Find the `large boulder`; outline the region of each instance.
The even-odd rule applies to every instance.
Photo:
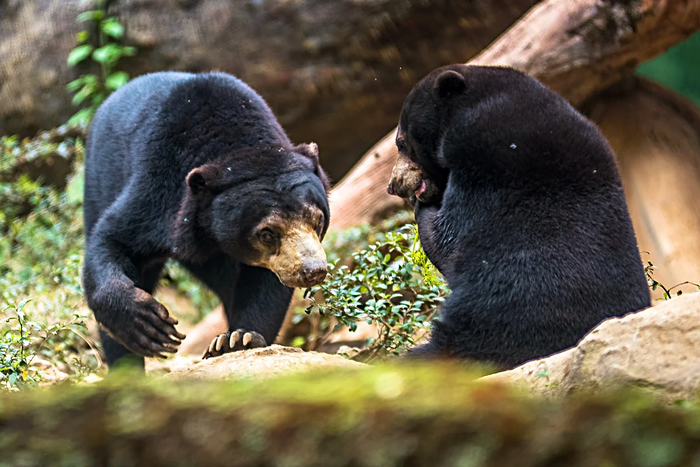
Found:
[[[629,314],[624,317],[606,320],[584,337],[576,347],[543,359],[531,361],[512,370],[484,377],[485,381],[517,383],[533,393],[549,397],[565,396],[576,392],[606,389],[614,385],[634,386],[655,393],[667,402],[683,399],[696,399],[700,387],[700,292],[681,296],[639,312]]]

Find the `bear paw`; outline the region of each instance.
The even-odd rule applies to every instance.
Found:
[[[247,331],[243,329],[239,329],[235,331],[222,334],[213,339],[209,346],[202,357],[204,359],[219,356],[228,353],[241,350],[268,346],[263,336],[256,332],[252,331]]]

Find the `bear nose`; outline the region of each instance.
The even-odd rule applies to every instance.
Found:
[[[390,195],[394,195],[396,194],[394,189],[391,183],[390,183],[387,188],[387,193]]]
[[[325,262],[314,262],[306,265],[302,271],[302,275],[305,281],[309,285],[315,285],[320,284],[324,280],[327,275],[327,267]]]

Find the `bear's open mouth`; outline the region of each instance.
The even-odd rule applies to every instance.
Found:
[[[419,188],[415,191],[415,194],[416,198],[419,198],[421,194],[422,194],[426,191],[427,187],[426,181],[425,180],[421,180],[421,184]]]

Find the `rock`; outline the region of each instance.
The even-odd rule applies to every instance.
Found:
[[[47,360],[36,357],[31,361],[31,366],[35,367],[37,372],[41,375],[41,379],[38,386],[46,386],[58,384],[69,379],[69,375],[59,370],[55,364]]]
[[[190,368],[201,360],[201,353],[198,357],[190,356],[184,356],[176,353],[175,355],[166,359],[148,358],[145,359],[145,372],[150,376],[163,376],[175,371],[186,370]]]
[[[278,376],[284,374],[307,372],[318,369],[339,368],[362,368],[366,365],[346,359],[340,356],[314,352],[305,352],[300,349],[273,345],[267,347],[231,353],[198,362],[191,366],[187,365],[177,368],[164,376],[170,379],[189,379],[193,378],[230,380],[237,379],[261,379]]]
[[[700,292],[675,298],[648,309],[618,318],[606,320],[584,337],[577,346],[546,358],[528,362],[514,369],[484,377],[483,381],[513,382],[536,394],[548,397],[557,397],[584,390],[601,390],[617,384],[631,385],[653,392],[669,403],[679,399],[696,399],[700,385]]]
[[[295,142],[318,142],[324,167],[336,181],[368,147],[393,128],[404,98],[416,80],[440,65],[465,61],[486,46],[538,1],[534,0],[474,0],[466,3],[443,0],[412,2],[389,0],[358,1],[280,0],[250,1],[210,0],[130,0],[111,3],[109,14],[117,16],[125,28],[125,44],[137,48],[136,56],[121,59],[116,68],[133,76],[160,70],[197,71],[217,70],[232,73],[250,84],[265,98]],[[83,0],[1,0],[0,11],[0,135],[18,133],[25,136],[60,125],[77,110],[65,85],[82,74],[99,72],[98,64],[89,59],[70,69],[65,62],[76,42],[75,35],[88,25],[76,22],[77,15],[95,5]]]

